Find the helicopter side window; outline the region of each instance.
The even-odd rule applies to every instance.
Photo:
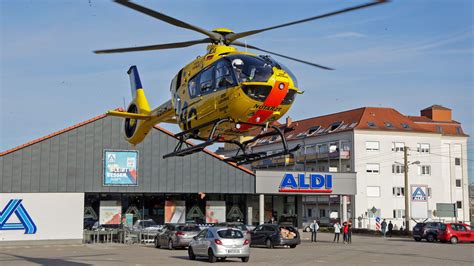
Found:
[[[215,77],[216,75],[216,87],[218,90],[223,89],[230,87],[234,85],[234,81],[232,76],[230,67],[229,66],[226,61],[220,61],[216,66]]]
[[[204,94],[209,92],[212,91],[213,87],[213,75],[214,67],[212,67],[207,69],[200,74],[200,88],[201,94]]]
[[[198,91],[197,80],[199,80],[199,75],[196,76],[189,80],[188,84],[188,88],[190,96],[190,97],[194,97],[198,95]]]

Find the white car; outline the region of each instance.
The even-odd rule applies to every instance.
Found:
[[[250,242],[245,237],[242,231],[234,228],[216,227],[211,227],[201,231],[190,243],[188,249],[188,255],[190,260],[195,260],[197,256],[203,257],[207,257],[210,263],[216,262],[218,259],[222,261],[228,258],[240,258],[244,262],[248,262],[250,254]]]

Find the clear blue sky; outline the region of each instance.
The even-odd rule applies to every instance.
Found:
[[[129,80],[126,71],[132,63],[138,66],[147,95],[154,106],[169,99],[169,81],[181,67],[205,51],[205,45],[175,50],[109,55],[94,55],[91,50],[181,41],[202,38],[198,33],[174,27],[109,1],[85,0],[1,0],[0,4],[1,12],[1,123],[0,150],[5,150],[103,113],[109,109],[123,106],[123,99],[130,100]],[[336,68],[336,71],[325,71],[281,59],[297,75],[301,89],[307,92],[298,98],[289,115],[298,119],[365,106],[376,106],[392,107],[405,114],[418,115],[420,110],[433,104],[440,104],[453,109],[454,119],[463,123],[464,130],[470,135],[474,135],[473,106],[473,35],[473,0],[396,0],[388,4],[308,23],[251,36],[243,40],[250,44]],[[204,28],[228,27],[237,32],[268,26],[311,16],[366,1],[338,1],[330,0],[308,1],[228,1],[138,1],[136,2]],[[474,160],[472,140],[469,145],[470,159]],[[470,160],[470,174],[473,178],[474,163]]]

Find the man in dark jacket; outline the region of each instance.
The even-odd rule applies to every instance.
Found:
[[[392,237],[393,225],[391,221],[389,221],[388,227],[388,231],[389,237]]]

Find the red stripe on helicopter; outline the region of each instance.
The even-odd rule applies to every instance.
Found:
[[[288,83],[284,82],[279,82],[277,81],[274,85],[270,93],[267,97],[262,106],[274,107],[278,107],[282,102],[286,95],[288,91]],[[257,110],[254,115],[247,120],[248,123],[261,124],[267,120],[274,112],[270,110]],[[247,125],[241,125],[240,130],[245,130],[251,127]],[[282,84],[284,88],[280,89],[280,87]]]

